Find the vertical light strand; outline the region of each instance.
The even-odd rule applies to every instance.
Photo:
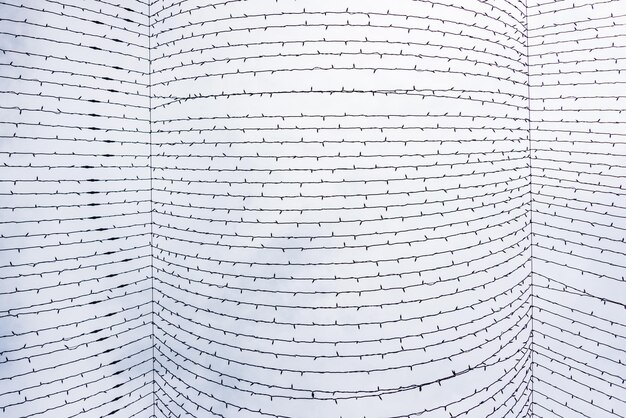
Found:
[[[531,319],[531,360],[530,405],[529,412],[530,416],[534,416],[533,403],[534,405],[533,388],[534,381],[532,377],[534,374],[534,354],[533,341],[534,319],[534,295],[533,276],[534,272],[533,263],[533,218],[532,214],[533,210],[532,199],[533,201],[532,182],[532,136],[531,121],[532,121],[530,77],[530,51],[528,37],[528,0],[525,0],[525,16],[526,22],[525,26],[526,30],[525,34],[526,52],[527,78],[528,125],[528,160],[529,172],[528,176],[529,180],[529,207],[530,249],[529,249],[531,305],[530,315]]]
[[[152,16],[151,12],[152,0],[148,0],[148,68],[149,102],[149,158],[150,180],[150,260],[151,282],[151,333],[152,355],[152,418],[156,417],[155,377],[154,362],[155,357],[154,346],[154,265],[154,247],[153,242],[154,232],[153,228],[154,224],[153,217],[153,169],[152,158],[153,154],[152,141],[152,51]]]

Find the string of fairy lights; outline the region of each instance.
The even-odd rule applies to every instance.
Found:
[[[623,54],[625,17],[623,13],[624,1],[577,2],[566,9],[565,2],[536,1],[528,4],[528,29],[531,111],[533,223],[533,301],[534,411],[537,416],[622,416],[626,414],[624,351],[625,344],[623,313],[626,302],[623,295],[625,265],[623,261],[626,199],[622,189],[626,151],[626,132],[623,128],[624,83],[620,74],[626,58]]]
[[[531,321],[527,77],[521,12],[505,1],[495,9],[478,5],[461,17],[450,19],[451,8],[435,2],[390,11],[370,5],[366,13],[353,5],[252,5],[241,1],[212,6],[189,4],[157,6],[153,19],[153,177],[156,415],[241,416],[302,416],[309,412],[320,416],[402,416],[435,413],[490,415],[523,414],[529,410]],[[459,387],[463,381],[482,382],[465,391]],[[450,395],[427,401],[446,387]]]
[[[624,0],[588,1],[543,0],[453,1],[407,0],[392,3],[347,1],[231,0],[209,4],[193,1],[0,0],[0,397],[0,411],[8,416],[242,417],[359,416],[409,417],[618,416],[626,415],[626,321],[622,320],[624,308],[626,205],[624,189],[626,147],[623,112]]]
[[[152,378],[150,236],[149,137],[147,3],[134,0],[121,3],[102,1],[56,1],[26,2],[9,0],[0,2],[0,143],[1,158],[0,207],[0,284],[0,415],[19,417],[64,416],[138,416],[152,412]]]

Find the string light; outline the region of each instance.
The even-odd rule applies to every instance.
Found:
[[[341,0],[316,2],[231,0],[210,4],[185,1],[106,0],[22,2],[0,1],[0,308],[0,411],[8,416],[221,416],[383,416],[388,417],[623,416],[626,410],[624,263],[626,219],[622,63],[624,0],[568,3],[562,0],[456,2],[405,0],[392,4]]]

